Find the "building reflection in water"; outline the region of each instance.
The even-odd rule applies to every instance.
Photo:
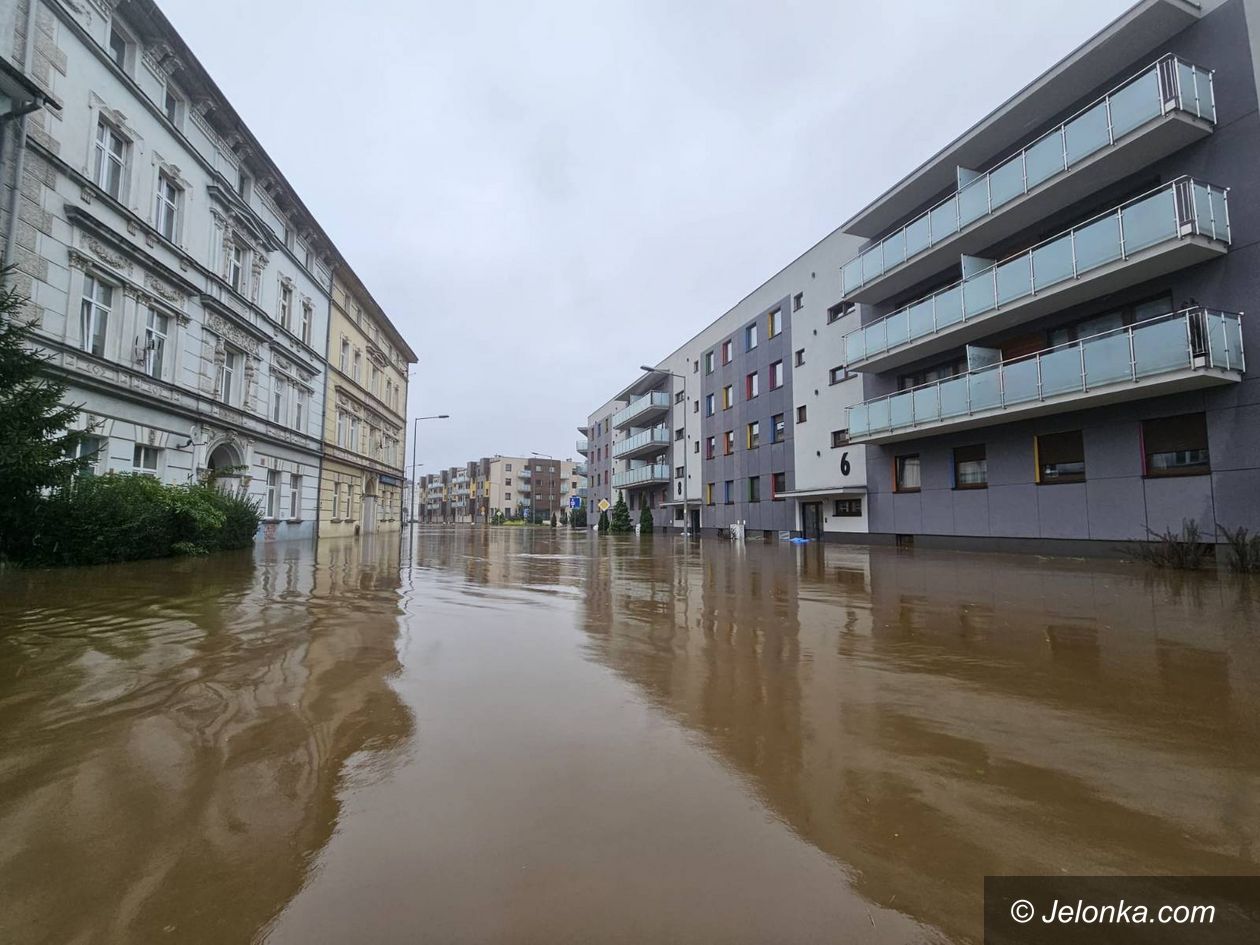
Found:
[[[604,542],[586,575],[584,627],[591,656],[640,688],[653,703],[702,736],[704,745],[742,777],[775,816],[848,869],[862,895],[964,939],[978,938],[982,876],[1005,873],[1255,873],[1260,819],[1260,643],[1257,582],[1217,575],[1162,576],[1127,563],[777,545]]]
[[[5,575],[0,604],[0,777],[0,883],[7,905],[0,912],[0,940],[17,942],[159,941],[202,942],[247,941],[294,895],[337,822],[343,778],[379,775],[413,731],[413,720],[389,682],[398,671],[399,551],[394,542],[276,543],[242,555],[141,563],[95,569]]]

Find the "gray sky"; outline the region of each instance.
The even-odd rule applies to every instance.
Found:
[[[420,458],[427,472],[492,453],[572,455],[577,425],[642,364],[657,361],[1123,10],[1130,0],[1019,0],[725,3],[710,0],[534,3],[379,0],[161,0],[163,8],[421,358],[411,383],[410,415],[450,413],[452,420],[421,423]]]

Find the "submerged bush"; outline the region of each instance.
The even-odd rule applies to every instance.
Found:
[[[1234,571],[1244,573],[1260,571],[1260,534],[1250,535],[1247,528],[1241,526],[1232,531],[1218,523],[1218,531],[1224,535],[1229,551],[1229,567]]]
[[[1174,533],[1170,528],[1159,534],[1147,526],[1146,530],[1150,540],[1139,544],[1130,551],[1131,556],[1157,567],[1181,570],[1194,570],[1200,568],[1212,550],[1211,545],[1205,542],[1200,527],[1194,519],[1183,520],[1180,533]]]

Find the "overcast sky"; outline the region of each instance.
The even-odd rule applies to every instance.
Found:
[[[1051,2],[910,0],[726,3],[704,0],[538,3],[402,0],[160,0],[162,7],[421,358],[411,382],[410,415],[450,413],[450,420],[421,423],[420,458],[427,472],[492,453],[573,455],[578,425],[644,363],[654,363],[1130,5],[1128,0],[1055,0]]]

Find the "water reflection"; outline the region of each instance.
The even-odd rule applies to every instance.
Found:
[[[250,553],[82,570],[8,574],[0,582],[0,885],[0,942],[245,942],[298,890],[309,863],[330,836],[339,814],[338,788],[351,757],[363,753],[356,777],[371,777],[413,731],[412,717],[389,683],[398,670],[399,569],[397,543],[274,544]]]

